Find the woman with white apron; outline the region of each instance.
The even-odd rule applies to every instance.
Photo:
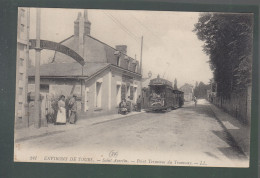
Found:
[[[61,95],[59,100],[58,103],[58,112],[57,117],[56,124],[66,124],[66,116],[65,101],[65,96],[63,95]]]

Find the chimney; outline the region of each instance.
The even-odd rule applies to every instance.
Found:
[[[87,10],[84,10],[84,35],[90,35],[91,23],[88,19],[88,14]]]
[[[81,12],[78,13],[78,17],[77,18],[74,22],[74,35],[79,36],[79,21],[83,18],[84,25],[84,36],[86,35],[90,35],[91,22],[88,19],[88,15],[87,10],[84,10],[84,15],[82,18],[82,16]]]
[[[74,21],[74,35],[79,36],[79,19],[80,19],[82,15],[81,16],[81,12],[79,12],[78,15],[77,19]]]
[[[117,50],[124,54],[127,54],[127,45],[116,45],[116,50]]]

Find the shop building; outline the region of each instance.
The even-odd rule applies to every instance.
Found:
[[[134,103],[136,102],[137,98],[141,93],[141,77],[139,65],[139,62],[127,55],[127,45],[118,45],[114,48],[91,36],[90,34],[91,28],[91,24],[87,16],[87,12],[85,9],[83,17],[80,12],[74,23],[74,34],[59,43],[68,47],[78,53],[84,58],[85,64],[83,67],[72,58],[60,52],[55,52],[52,62],[40,66],[40,91],[45,98],[60,95],[64,95],[67,97],[73,94],[76,94],[78,98],[78,111],[83,115],[91,117],[101,115],[117,113],[118,111],[118,106],[123,97]],[[33,91],[34,87],[34,82],[35,68],[31,66],[28,70],[29,80],[29,91]],[[42,111],[46,105],[47,104],[42,104]]]
[[[181,88],[180,86],[180,90],[184,92],[184,100],[187,101],[192,101],[193,99],[193,86],[190,84],[185,83]]]

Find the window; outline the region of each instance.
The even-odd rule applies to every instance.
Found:
[[[123,85],[121,87],[121,97],[122,99],[126,99],[126,87],[127,86]]]
[[[95,106],[97,107],[101,107],[101,93],[102,95],[101,91],[102,83],[100,82],[96,82],[96,99]]]
[[[130,86],[128,85],[127,87],[127,91],[126,96],[128,100],[130,98],[128,98],[130,95]]]
[[[137,87],[134,87],[133,90],[134,90],[133,93],[133,99],[135,103],[137,100]]]
[[[129,60],[127,62],[127,69],[130,70],[130,64],[131,64]]]
[[[40,84],[40,92],[49,93],[49,85],[47,84]]]
[[[18,91],[19,95],[22,95],[23,93],[23,88],[19,88]]]
[[[25,10],[23,9],[21,9],[20,14],[23,18],[25,15]]]
[[[17,115],[18,119],[22,119],[22,103],[20,105],[20,102],[18,107],[20,107],[21,105],[21,109],[18,109],[17,111]]]
[[[23,66],[24,60],[25,59],[21,58],[19,60],[19,66]]]
[[[21,32],[24,32],[24,24],[21,24]]]
[[[18,78],[18,79],[22,81],[23,79],[23,73],[19,73]]]
[[[116,96],[117,102],[116,100],[117,107],[121,101],[121,85],[117,85],[116,88]]]
[[[16,109],[21,110],[22,110],[23,103],[21,102],[18,103],[18,108]]]
[[[133,100],[134,98],[134,90],[133,86],[130,86],[130,99]]]
[[[118,56],[117,59],[117,66],[120,66],[120,56]]]
[[[86,88],[85,91],[85,111],[88,111],[88,98],[89,88]]]

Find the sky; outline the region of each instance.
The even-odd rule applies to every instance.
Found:
[[[143,49],[142,53],[143,65],[143,77],[146,78],[150,70],[152,74],[152,78],[157,77],[158,73],[162,77],[173,82],[176,77],[179,87],[186,83],[195,85],[196,81],[201,81],[207,84],[212,76],[212,72],[208,64],[209,58],[202,50],[203,42],[199,40],[193,31],[194,25],[198,20],[199,12],[185,12],[163,11],[144,11],[122,10],[100,10],[88,9],[88,18],[91,23],[91,28],[90,35],[113,47],[120,44],[127,45],[127,54],[132,57],[140,61],[141,47],[141,38],[143,35]],[[83,9],[68,9],[46,8],[41,8],[41,39],[59,42],[74,34],[74,23],[80,11],[83,15]],[[35,39],[36,23],[36,8],[30,8],[30,39]],[[42,50],[41,57],[41,63],[47,63],[53,57],[54,51]],[[30,54],[31,59],[34,59],[35,54],[31,49]],[[149,80],[145,82],[147,84]]]

